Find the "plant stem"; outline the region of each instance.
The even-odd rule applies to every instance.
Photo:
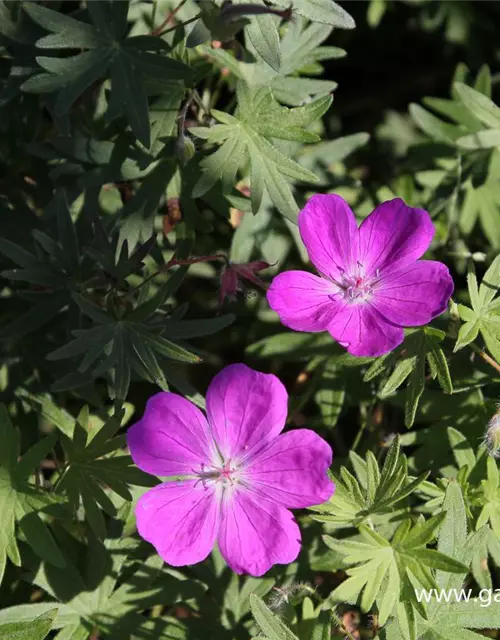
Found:
[[[151,23],[153,26],[156,19],[156,17],[158,6],[158,0],[154,0],[153,3],[153,5],[151,17]]]
[[[495,360],[479,347],[473,343],[470,343],[468,346],[499,373],[500,373],[500,364],[495,361]]]
[[[222,260],[227,264],[227,257],[222,254],[216,254],[212,256],[204,256],[196,258],[184,259],[180,259],[172,258],[158,270],[149,276],[133,289],[130,293],[134,293],[141,287],[154,278],[163,273],[172,267],[175,266],[189,265],[204,262],[208,262]]]
[[[165,19],[159,26],[152,30],[150,35],[159,36],[163,35],[162,30],[172,19],[181,8],[186,4],[187,0],[182,0],[177,7],[168,13],[167,17]],[[155,6],[154,13],[156,13],[156,4]]]
[[[361,441],[362,436],[369,425],[369,422],[375,406],[376,404],[377,398],[374,398],[370,403],[369,407],[364,414],[364,416],[362,412],[362,422],[359,430],[352,446],[352,450],[356,451]]]
[[[364,420],[361,425],[359,430],[357,434],[351,449],[353,450],[351,451],[356,451],[356,450],[360,443],[362,436],[367,425],[367,421],[365,420]]]
[[[162,36],[173,31],[179,27],[180,26],[185,26],[199,19],[199,18],[201,14],[197,14],[197,15],[182,23],[180,23],[157,34],[155,35]]]

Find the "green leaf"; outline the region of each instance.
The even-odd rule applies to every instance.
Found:
[[[19,394],[23,400],[43,416],[47,422],[53,425],[68,437],[72,438],[74,427],[74,417],[64,409],[55,404],[51,397],[47,394],[33,394],[24,390]],[[20,466],[23,471],[27,468],[23,457],[20,462]],[[47,446],[51,443],[49,439],[45,439],[41,442],[46,442]],[[29,454],[30,449],[25,455]],[[30,464],[32,463],[32,459],[30,459]]]
[[[493,128],[498,128],[500,125],[500,108],[495,105],[488,97],[472,88],[458,81],[454,86],[455,91],[460,99],[473,116],[477,117],[484,124]]]
[[[147,148],[151,146],[149,115],[149,109],[147,97],[140,71],[135,67],[126,52],[120,52],[115,55],[111,64],[111,79],[116,101],[123,105],[126,115],[128,121],[134,134],[141,143]]]
[[[295,223],[298,210],[287,179],[317,182],[316,176],[277,149],[269,140],[275,138],[287,140],[310,141],[317,140],[317,136],[306,130],[307,126],[325,112],[331,103],[331,97],[322,98],[305,106],[292,109],[280,106],[273,97],[269,87],[252,87],[240,82],[238,89],[238,109],[234,117],[212,110],[212,114],[222,123],[201,134],[210,143],[222,144],[216,151],[201,162],[203,174],[193,190],[193,197],[199,197],[211,189],[217,181],[221,181],[226,192],[233,188],[238,170],[250,164],[252,211],[257,214],[261,206],[264,193],[268,193],[273,203],[286,217]],[[193,129],[194,134],[200,134],[199,129]]]
[[[0,508],[2,515],[2,527],[0,531],[0,567],[5,568],[5,559],[7,555],[15,565],[21,565],[16,538],[15,524],[18,520],[28,543],[40,557],[55,566],[65,567],[65,560],[49,530],[38,514],[39,511],[60,501],[52,495],[33,486],[26,481],[26,463],[18,463],[19,451],[19,432],[14,429],[4,405],[0,405],[0,435],[3,445],[0,451]],[[27,453],[31,464],[38,466],[45,453],[45,447],[36,446]]]
[[[198,363],[202,360],[200,357],[188,351],[188,350],[161,336],[151,334],[147,335],[142,335],[156,352],[163,356],[178,361],[190,363]]]
[[[435,347],[431,347],[431,350],[426,355],[429,366],[430,367],[431,375],[433,379],[437,378],[442,389],[449,394],[453,393],[453,386],[447,361],[442,349]]]
[[[26,268],[38,265],[38,261],[36,257],[18,245],[4,238],[0,238],[0,253],[10,259],[18,265]]]
[[[107,104],[106,117],[110,120],[116,119],[123,112],[136,138],[146,147],[150,148],[150,130],[147,82],[154,80],[170,87],[177,85],[175,93],[193,78],[193,73],[189,66],[163,54],[163,50],[169,50],[168,45],[155,37],[141,36],[126,38],[127,30],[128,1],[113,5],[100,2],[94,2],[87,7],[95,27],[58,12],[30,3],[24,6],[29,15],[45,29],[54,32],[37,41],[37,47],[55,49],[84,49],[80,54],[69,57],[38,57],[37,62],[47,72],[29,77],[22,85],[23,91],[36,92],[58,92],[52,111],[56,118],[66,114],[74,102],[87,89],[104,76],[109,74],[111,78],[111,91]],[[116,20],[110,19],[112,14],[116,16]]]
[[[447,487],[443,506],[444,520],[439,532],[438,543],[438,551],[448,556],[457,560],[463,559],[467,536],[467,521],[465,505],[460,485],[456,482],[452,480]],[[463,576],[456,576],[441,572],[437,572],[436,577],[436,582],[439,588],[445,589],[460,588],[463,581]]]
[[[350,457],[356,471],[357,479],[344,467],[341,467],[339,476],[335,475],[336,492],[327,502],[309,509],[322,515],[311,516],[319,521],[330,522],[345,526],[359,526],[372,523],[374,519],[394,511],[394,506],[405,499],[419,487],[426,479],[428,472],[422,474],[417,478],[409,480],[406,457],[400,453],[399,435],[394,441],[389,449],[381,472],[379,471],[378,464],[370,452],[366,453],[366,462],[351,452]]]
[[[330,640],[331,636],[331,625],[330,615],[324,611],[320,611],[317,619],[312,633],[311,640]]]
[[[432,549],[416,549],[411,553],[417,561],[434,569],[455,573],[462,574],[467,571],[467,567],[462,562],[453,559],[439,552]]]
[[[480,285],[478,295],[478,309],[484,307],[490,303],[498,293],[500,289],[500,255],[498,255],[487,270]]]
[[[433,379],[437,378],[442,388],[450,394],[453,390],[452,382],[447,362],[440,345],[444,337],[444,332],[429,327],[409,332],[402,347],[392,354],[378,358],[365,375],[365,380],[369,380],[383,373],[388,373],[394,365],[394,368],[381,387],[379,394],[383,398],[393,393],[406,379],[408,381],[405,399],[405,423],[407,427],[411,427],[414,421],[419,402],[425,388],[425,371],[426,361],[428,361]]]
[[[0,640],[43,640],[47,637],[57,613],[57,607],[28,622],[15,622],[0,625]]]
[[[330,428],[335,426],[343,408],[345,397],[345,390],[339,377],[336,371],[326,368],[323,374],[321,384],[321,388],[317,390],[314,397],[316,402],[320,409],[324,424]]]
[[[331,25],[338,28],[349,29],[355,28],[355,24],[354,20],[342,7],[332,0],[291,0],[291,2],[286,0],[274,0],[275,4],[288,8],[291,5],[294,12],[312,21]]]
[[[453,454],[459,469],[464,466],[467,466],[470,473],[476,464],[476,458],[474,453],[467,440],[462,433],[452,427],[448,427],[447,432]]]
[[[164,329],[166,335],[170,338],[175,340],[182,339],[186,339],[211,335],[223,330],[235,322],[235,314],[226,314],[215,318],[209,318],[201,320],[184,320],[180,321],[168,320],[165,322]]]
[[[246,26],[245,32],[252,45],[259,56],[273,69],[279,73],[281,65],[280,44],[280,40],[277,25],[278,21],[275,15],[263,15],[255,15],[250,20],[250,24]],[[254,0],[253,3],[259,6],[266,6],[262,0]]]
[[[468,150],[489,149],[500,147],[500,129],[485,129],[487,130],[480,131],[460,137],[455,141],[460,148]]]
[[[398,363],[394,369],[391,375],[380,391],[380,396],[384,398],[392,394],[395,390],[399,388],[412,372],[415,368],[416,364],[416,357],[411,358],[406,358]]]
[[[445,518],[444,512],[430,518],[422,524],[417,524],[405,538],[404,541],[405,548],[412,548],[422,546],[427,544],[433,540],[438,529],[439,529]]]
[[[88,419],[78,419],[74,427],[74,434],[72,440],[64,437],[62,442],[66,455],[66,465],[57,486],[58,492],[66,494],[73,510],[77,510],[82,501],[86,519],[97,537],[104,538],[106,534],[106,524],[101,508],[111,515],[115,514],[115,507],[102,487],[106,486],[127,500],[132,499],[127,487],[128,483],[149,486],[156,484],[154,478],[136,470],[129,456],[120,455],[124,442],[121,437],[113,437],[121,425],[121,414],[111,416],[91,439],[87,438]]]
[[[415,367],[409,377],[409,382],[406,395],[405,404],[405,424],[409,429],[414,423],[419,401],[424,391],[425,383],[425,360],[421,357],[415,362]]]
[[[417,104],[410,104],[410,114],[422,130],[435,140],[453,144],[460,134],[458,127],[444,122]]]
[[[479,333],[480,328],[480,324],[477,320],[476,322],[467,322],[460,327],[458,334],[457,341],[454,348],[454,353],[474,341],[477,337]]]
[[[25,536],[28,543],[34,549],[38,556],[55,566],[60,567],[66,567],[66,562],[54,539],[49,530],[36,512],[30,511],[19,521],[20,527]]]
[[[58,93],[54,108],[54,116],[59,117],[67,113],[76,100],[90,87],[106,74],[113,52],[111,48],[99,48],[101,49],[88,51],[77,56],[78,64],[74,61],[67,73],[61,79],[61,89]],[[26,82],[22,89],[27,90]],[[55,60],[53,58],[45,60]],[[40,59],[36,59],[40,64]]]
[[[65,292],[57,294],[52,294],[41,302],[32,306],[29,310],[19,316],[12,322],[3,327],[0,333],[1,339],[16,338],[20,338],[34,332],[48,323],[60,313],[62,308],[67,304],[68,298]]]
[[[54,11],[38,4],[30,3],[25,3],[23,6],[24,11],[29,15],[31,19],[48,31],[52,32],[54,35],[46,36],[37,41],[37,48],[44,48],[73,49],[78,48],[92,49],[103,45],[103,39],[99,33],[89,24],[72,18],[58,11]]]
[[[250,607],[255,620],[268,640],[298,640],[297,636],[277,617],[257,595],[251,593],[250,598]]]

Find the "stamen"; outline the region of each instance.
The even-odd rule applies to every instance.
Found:
[[[200,471],[194,473],[198,476],[197,482],[202,482],[206,490],[208,488],[206,483],[215,484],[222,484],[222,486],[233,485],[239,481],[238,476],[238,467],[233,465],[231,460],[222,460],[222,466],[210,465],[208,468],[203,462],[200,466]]]
[[[363,273],[363,264],[359,261],[357,261],[358,270],[354,273],[348,274],[343,270],[339,268],[340,281],[331,280],[339,289],[339,294],[332,294],[328,297],[333,301],[337,300],[340,293],[348,303],[361,303],[369,301],[373,294],[373,288],[377,283],[379,276],[378,268],[374,276],[365,276]]]

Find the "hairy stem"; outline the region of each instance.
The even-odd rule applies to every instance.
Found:
[[[495,360],[479,347],[473,343],[470,343],[468,346],[499,373],[500,373],[500,364],[495,361]]]

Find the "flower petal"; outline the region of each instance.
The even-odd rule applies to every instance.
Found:
[[[298,225],[302,239],[307,249],[310,260],[321,274],[337,279],[343,271],[349,271],[352,266],[356,264],[358,251],[358,231],[355,216],[342,197],[331,194],[318,194],[311,197],[298,216]]]
[[[183,397],[173,393],[161,392],[151,397],[148,401],[142,419],[130,428],[127,433],[127,443],[134,463],[145,472],[156,475],[167,476],[192,473],[194,469],[199,470],[201,465],[211,459],[211,451],[213,447],[207,422],[200,410]]]
[[[212,380],[206,395],[207,416],[220,451],[224,458],[230,458],[243,453],[250,454],[254,448],[262,446],[268,439],[276,437],[282,430],[286,422],[288,396],[284,386],[276,376],[255,371],[243,364],[234,364],[225,368]]]
[[[238,490],[227,500],[222,502],[222,515],[218,543],[222,555],[231,569],[238,574],[246,573],[255,576],[262,576],[275,564],[289,564],[296,559],[300,550],[300,530],[291,513],[283,507],[268,500],[258,498],[249,492]]]
[[[214,491],[204,487],[200,482],[190,481],[170,482],[159,485],[144,494],[138,501],[136,508],[137,529],[140,535],[154,546],[161,557],[169,564],[175,566],[191,565],[200,562],[206,558],[212,550],[218,531],[220,516],[219,506]]]
[[[326,475],[332,461],[332,450],[328,443],[310,429],[298,429],[278,436],[271,444],[249,461],[245,469],[245,476],[249,478],[250,488],[287,508],[302,508],[323,503],[333,495],[335,485]]]
[[[358,261],[363,265],[364,273],[368,275],[374,275],[377,269],[381,271],[388,270],[393,271],[404,267],[414,262],[423,255],[430,245],[435,232],[434,226],[428,213],[423,210],[407,206],[402,199],[398,198],[380,204],[362,223],[359,230],[359,240],[360,248]]]
[[[397,347],[404,339],[403,329],[390,323],[369,303],[357,304],[346,305],[341,308],[328,329],[333,338],[345,347],[350,354],[357,356],[373,357],[387,353]]]
[[[389,322],[403,326],[418,326],[426,324],[446,310],[448,302],[453,292],[454,284],[448,269],[444,264],[434,261],[420,261],[403,270],[392,274],[383,280],[378,286],[372,303],[376,308]]]
[[[338,292],[338,288],[328,280],[303,271],[288,271],[275,276],[267,293],[267,298],[270,306],[279,316],[282,324],[294,330],[299,331],[317,332],[324,331],[335,314],[337,305],[328,297]]]

